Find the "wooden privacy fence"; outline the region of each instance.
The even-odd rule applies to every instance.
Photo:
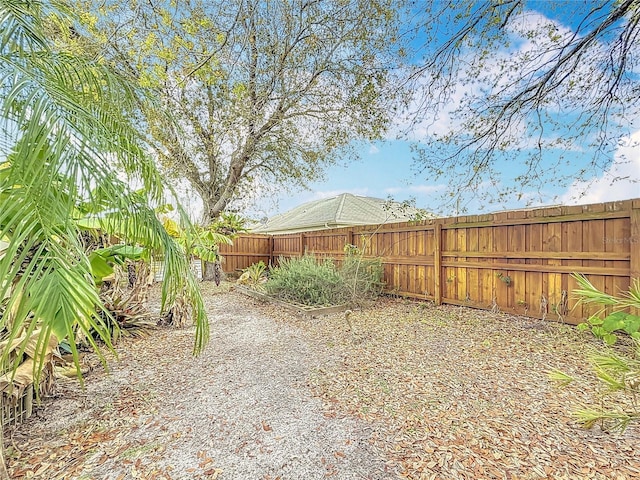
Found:
[[[593,313],[595,307],[577,306],[571,292],[577,285],[570,275],[574,272],[585,274],[596,287],[606,292],[615,294],[628,289],[631,278],[640,278],[640,198],[625,201],[579,206],[564,206],[512,211],[481,215],[441,218],[419,222],[343,228],[283,235],[243,235],[236,239],[233,246],[222,246],[226,272],[241,269],[261,260],[275,264],[280,257],[296,257],[306,252],[340,259],[344,257],[345,244],[356,245],[366,257],[382,257],[387,292],[442,303],[475,307],[576,323]]]

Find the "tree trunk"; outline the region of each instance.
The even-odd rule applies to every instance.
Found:
[[[211,196],[207,198],[203,196],[202,200],[203,200],[204,211],[203,216],[203,224],[206,226],[210,225],[215,219],[219,213],[215,211],[216,199]],[[202,261],[202,281],[213,281],[215,274],[215,266],[214,262]]]
[[[229,199],[224,200],[220,198],[214,198],[212,195],[207,198],[203,198],[204,211],[203,220],[205,226],[209,225],[215,221],[224,209]],[[202,281],[214,281],[218,286],[222,278],[223,274],[221,263],[220,263],[219,259],[214,262],[202,261]]]
[[[212,281],[219,285],[222,280],[223,274],[222,266],[220,260],[216,260],[215,262],[203,262],[203,272],[202,274],[203,280]]]
[[[215,279],[215,262],[211,262],[203,261],[203,265],[202,278],[203,281],[214,281]]]
[[[207,194],[201,196],[203,204],[203,210],[204,208],[202,219],[204,226],[207,226],[214,222],[217,219],[221,212],[218,206],[218,198],[209,192]]]

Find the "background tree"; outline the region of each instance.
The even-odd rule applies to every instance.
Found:
[[[452,186],[452,201],[465,192],[498,192],[492,197],[497,200],[543,190],[548,182],[563,185],[601,173],[610,165],[613,152],[621,140],[627,138],[640,117],[638,61],[640,40],[640,0],[539,2],[527,0],[464,1],[453,3],[426,0],[415,6],[413,40],[422,47],[412,54],[423,58],[413,70],[409,85],[417,92],[411,109],[410,130],[414,132],[419,124],[425,133],[416,148],[419,167],[430,177],[446,177]],[[501,183],[506,169],[512,172],[513,188]],[[578,157],[576,152],[585,150],[593,153]]]
[[[164,2],[129,0],[128,2],[100,1],[84,3],[86,32],[96,40],[93,48],[141,85],[155,88],[162,105],[141,104],[141,110],[155,153],[169,174],[187,180],[203,200],[204,224],[210,224],[235,200],[272,186],[301,185],[322,175],[323,167],[343,155],[354,139],[372,139],[380,137],[389,122],[383,92],[388,78],[389,66],[380,53],[394,41],[393,21],[397,18],[391,0],[325,0],[319,1],[297,0],[270,2],[255,0]]]

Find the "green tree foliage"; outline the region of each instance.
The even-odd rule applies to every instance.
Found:
[[[163,306],[170,307],[178,295],[187,295],[197,326],[195,351],[201,351],[207,339],[208,330],[203,303],[183,252],[162,227],[148,203],[160,202],[163,189],[160,175],[144,153],[139,135],[125,115],[135,107],[136,92],[101,62],[91,61],[57,46],[48,33],[69,27],[75,19],[63,4],[53,1],[0,0],[0,132],[0,301],[0,333],[7,342],[39,332],[36,351],[44,351],[53,335],[59,341],[66,337],[73,339],[78,330],[89,340],[93,330],[110,346],[110,339],[100,314],[104,312],[92,273],[91,260],[82,245],[79,219],[90,215],[105,233],[115,234],[124,241],[164,253],[166,273],[162,296]],[[120,171],[146,187],[134,192],[111,165],[119,165]],[[2,353],[3,366],[8,361],[6,348]],[[74,355],[77,361],[75,346],[71,340]]]
[[[386,102],[390,95],[381,95],[387,84],[390,64],[381,54],[393,43],[395,11],[391,0],[324,0],[320,1],[292,0],[269,2],[262,0],[224,0],[180,2],[114,1],[79,1],[75,4],[85,12],[81,33],[93,38],[91,48],[83,38],[82,45],[107,59],[140,84],[155,89],[160,102],[139,104],[141,113],[157,156],[170,174],[187,180],[203,200],[205,223],[210,224],[233,202],[249,196],[258,188],[278,188],[290,185],[302,186],[322,175],[323,167],[335,161],[355,139],[380,138],[388,122]]]
[[[416,147],[417,158],[426,175],[432,178],[446,177],[450,184],[454,204],[459,193],[470,191],[491,196],[497,200],[543,190],[547,182],[563,185],[599,174],[610,165],[613,150],[633,131],[633,122],[640,118],[638,62],[638,45],[640,41],[640,0],[601,0],[592,2],[513,0],[444,2],[437,0],[424,0],[416,4],[412,26],[415,30],[414,43],[421,46],[415,53],[423,58],[412,72],[411,87],[418,93],[413,97],[411,131],[419,124],[426,132]],[[500,183],[504,175],[504,162],[513,164],[515,186],[509,187]],[[595,153],[576,158],[575,151],[586,150]],[[550,14],[546,19],[541,11]]]

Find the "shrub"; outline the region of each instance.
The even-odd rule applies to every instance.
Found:
[[[640,309],[640,279],[633,280],[628,292],[619,296],[615,296],[598,291],[584,275],[572,275],[581,287],[573,292],[580,296],[580,303],[597,305],[599,310],[585,322],[578,325],[579,330],[590,330],[594,335],[610,345],[616,344],[617,336],[614,332],[623,332],[636,339],[640,339],[640,316],[623,311],[631,307]],[[610,308],[612,312],[605,316],[606,307]]]
[[[265,286],[267,292],[282,299],[312,306],[328,305],[333,304],[342,299],[342,293],[346,287],[344,281],[338,272],[333,261],[329,258],[317,259],[311,255],[305,255],[300,258],[280,259],[279,266],[271,270],[270,276]]]
[[[263,290],[263,285],[267,279],[267,267],[263,261],[257,262],[244,269],[242,275],[238,279],[236,283],[249,286],[257,290]]]
[[[340,268],[340,274],[346,284],[348,289],[347,293],[349,297],[348,300],[353,304],[357,304],[363,299],[371,298],[379,296],[382,292],[384,285],[382,280],[383,276],[383,266],[380,258],[370,259],[363,258],[361,255],[347,255],[344,260]]]
[[[374,297],[380,294],[382,290],[382,262],[378,259],[364,259],[360,256],[348,255],[339,268],[331,258],[318,258],[312,255],[305,255],[299,258],[280,259],[279,266],[271,270],[269,279],[265,285],[266,292],[281,299],[311,306],[333,305],[346,303],[357,304],[365,299]]]

